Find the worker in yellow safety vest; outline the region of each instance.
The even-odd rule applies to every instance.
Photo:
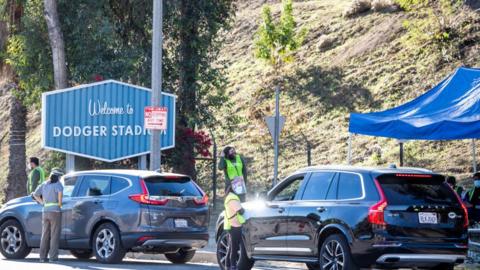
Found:
[[[228,234],[230,238],[230,244],[226,256],[226,270],[238,270],[238,254],[241,246],[242,238],[242,226],[245,222],[244,213],[245,212],[241,204],[239,196],[237,194],[238,190],[235,190],[232,185],[228,185],[225,191],[226,196],[224,203],[225,208],[224,225],[224,229]]]
[[[219,169],[224,171],[225,179],[225,186],[231,185],[240,187],[237,194],[239,197],[241,202],[245,202],[247,190],[246,191],[247,175],[247,165],[242,157],[238,154],[236,152],[235,148],[231,146],[226,146],[221,154],[221,157],[219,163]]]
[[[27,190],[27,194],[30,194],[34,192],[37,188],[39,186],[45,181],[45,172],[42,167],[40,167],[39,163],[39,159],[36,157],[30,157],[29,161],[31,170],[28,177]]]

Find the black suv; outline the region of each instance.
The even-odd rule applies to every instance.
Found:
[[[244,203],[247,221],[244,226],[244,245],[240,253],[239,270],[251,269],[255,260],[269,260],[305,262],[309,269],[350,270],[362,267],[391,268],[404,267],[421,267],[435,269],[453,269],[455,264],[463,263],[467,249],[467,233],[468,219],[466,210],[457,195],[444,181],[445,177],[422,169],[385,169],[330,166],[332,167],[310,167],[297,171],[274,187],[266,196],[265,200]],[[223,230],[223,215],[217,220],[217,256],[220,266],[225,270],[225,256],[228,245],[228,238]]]

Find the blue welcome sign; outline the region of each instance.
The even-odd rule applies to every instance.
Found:
[[[84,157],[110,162],[150,153],[150,130],[144,129],[144,108],[150,105],[151,89],[111,80],[100,82],[59,90],[43,93],[42,98],[42,144],[44,148]],[[162,93],[161,106],[167,108],[167,129],[162,131],[161,140],[162,149],[174,148],[175,142],[175,106],[176,96],[168,93]]]

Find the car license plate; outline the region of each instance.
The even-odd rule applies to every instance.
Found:
[[[175,219],[174,221],[176,229],[177,228],[187,228],[188,226],[187,220],[185,219]]]
[[[419,223],[424,224],[437,224],[438,222],[438,218],[437,213],[423,212],[419,212],[418,215],[419,219]]]

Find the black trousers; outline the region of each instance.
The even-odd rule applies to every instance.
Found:
[[[240,227],[233,227],[228,231],[229,235],[230,241],[229,249],[226,256],[226,263],[227,269],[235,268],[236,270],[238,260],[239,258],[239,254],[242,238],[242,228]]]

